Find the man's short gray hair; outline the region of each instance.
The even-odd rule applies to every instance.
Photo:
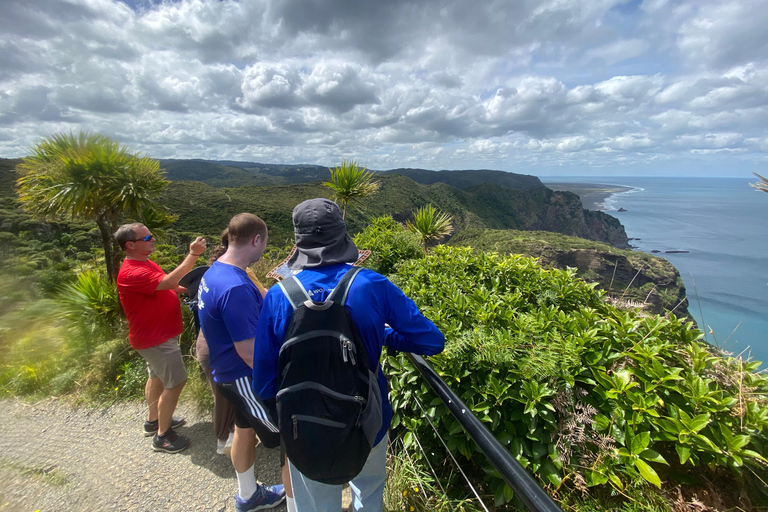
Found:
[[[125,224],[119,227],[113,235],[122,250],[125,250],[125,245],[127,241],[131,241],[135,239],[136,235],[135,230],[139,228],[145,226],[141,223],[136,222],[136,223]]]

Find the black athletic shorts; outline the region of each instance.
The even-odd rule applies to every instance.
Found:
[[[261,402],[251,388],[251,376],[245,376],[234,381],[223,383],[216,383],[218,389],[223,397],[233,404],[235,413],[235,425],[240,428],[253,428],[261,443],[267,448],[274,448],[280,446],[280,438],[278,428],[272,421],[266,407]]]

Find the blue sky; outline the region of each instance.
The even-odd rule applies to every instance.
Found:
[[[59,132],[86,130],[107,134],[134,149],[158,158],[195,158],[330,165],[352,158],[372,169],[415,167],[431,169],[497,169],[536,175],[686,175],[751,177],[753,172],[768,173],[768,10],[762,0],[673,1],[569,0],[516,1],[374,0],[175,0],[11,0],[0,3],[0,157],[20,157],[40,138]]]

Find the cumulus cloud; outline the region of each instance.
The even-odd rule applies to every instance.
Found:
[[[394,1],[214,0],[10,0],[0,4],[0,156],[21,156],[32,143],[55,132],[83,129],[102,132],[157,157],[229,159],[332,165],[349,156],[373,168],[416,166],[439,169],[491,167],[535,174],[630,163],[674,166],[675,159],[711,154],[746,156],[749,162],[766,161],[765,127],[768,122],[768,16],[758,0],[592,1],[546,0],[529,4],[500,0],[478,3],[455,0]]]

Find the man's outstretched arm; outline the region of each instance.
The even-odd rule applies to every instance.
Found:
[[[181,278],[190,271],[192,270],[198,258],[205,252],[207,246],[205,238],[197,237],[190,245],[190,251],[180,265],[176,267],[173,271],[165,275],[158,285],[156,291],[172,289],[177,289]]]

